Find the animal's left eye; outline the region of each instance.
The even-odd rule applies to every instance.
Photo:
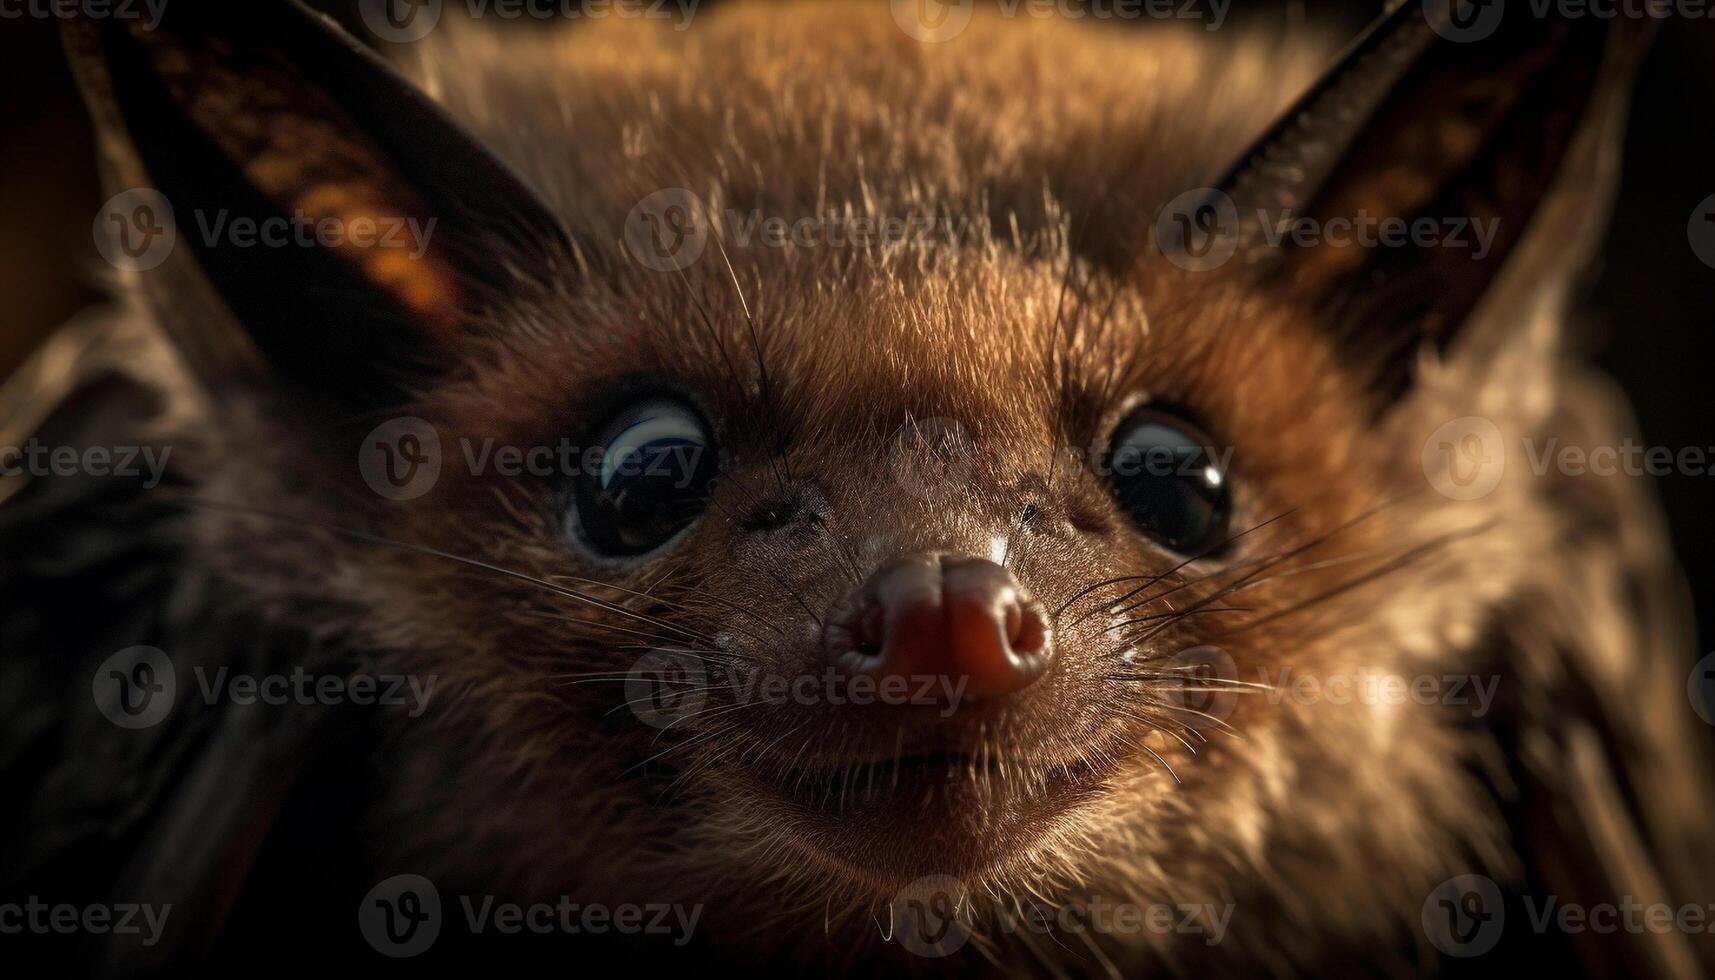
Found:
[[[1230,491],[1225,470],[1227,458],[1200,429],[1170,412],[1146,406],[1131,413],[1114,431],[1108,456],[1107,476],[1119,504],[1144,533],[1183,555],[1199,554],[1218,546],[1227,537],[1230,512]]]
[[[575,490],[576,523],[587,546],[602,556],[624,557],[641,555],[659,548],[687,526],[706,508],[717,467],[717,454],[712,435],[697,412],[675,399],[655,398],[632,403],[617,414],[601,429],[597,443],[602,449],[599,466],[579,474]]]

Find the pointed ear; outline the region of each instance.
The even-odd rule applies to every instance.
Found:
[[[560,224],[522,181],[484,150],[424,95],[332,25],[295,2],[173,1],[155,25],[115,18],[75,20],[66,27],[67,49],[100,131],[110,192],[151,187],[160,197],[132,198],[109,217],[121,254],[134,257],[167,229],[167,259],[136,264],[141,286],[190,360],[212,383],[261,371],[298,393],[322,393],[344,410],[388,405],[423,372],[450,362],[472,320],[514,290],[544,288],[572,252]],[[231,316],[194,308],[196,296],[217,300]]]
[[[1331,72],[1269,131],[1220,184],[1239,214],[1237,255],[1249,269],[1314,312],[1386,396],[1403,390],[1420,347],[1444,345],[1475,318],[1546,286],[1564,286],[1589,258],[1605,218],[1627,79],[1649,29],[1628,17],[1563,19],[1536,16],[1532,7],[1481,0],[1412,0],[1398,4],[1351,47]]]

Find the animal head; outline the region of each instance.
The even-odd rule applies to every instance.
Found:
[[[1553,574],[1536,561],[1560,530],[1544,484],[1514,470],[1477,489],[1489,432],[1535,433],[1559,410],[1557,332],[1568,284],[1591,248],[1627,52],[1611,23],[1515,19],[1470,45],[1403,4],[1312,85],[1313,56],[1261,44],[976,19],[960,44],[932,49],[901,33],[879,7],[817,10],[848,28],[825,32],[799,11],[734,9],[685,34],[632,23],[529,38],[450,29],[424,43],[408,81],[287,4],[257,12],[183,0],[155,31],[82,24],[72,43],[104,132],[113,185],[155,187],[175,208],[182,247],[133,282],[204,387],[202,557],[272,610],[323,609],[377,658],[440,679],[443,706],[401,738],[426,747],[397,773],[416,848],[455,869],[548,893],[569,881],[698,878],[860,910],[938,874],[1004,895],[1108,891],[1144,900],[1211,899],[1285,880],[1340,882],[1329,900],[1359,921],[1500,835],[1467,768],[1479,752],[1469,710],[1328,693],[1478,671],[1500,608]],[[284,218],[344,234],[246,248],[213,223]]]

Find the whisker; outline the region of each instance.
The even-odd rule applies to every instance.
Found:
[[[354,529],[250,506],[194,497],[181,497],[188,502],[211,509],[224,510],[317,529],[372,544],[400,549],[427,556],[439,558],[534,585],[545,590],[682,635],[690,639],[715,645],[713,638],[585,593],[564,587],[531,575],[481,560],[455,554],[428,546],[396,540]],[[575,580],[621,591],[632,591],[600,581],[571,577]]]
[[[1074,602],[1095,590],[1107,586],[1140,579],[1148,579],[1143,584],[1110,603],[1110,609],[1123,603],[1157,582],[1178,572],[1196,560],[1215,553],[1247,535],[1273,524],[1295,512],[1296,508],[1289,509],[1233,535],[1224,540],[1188,557],[1170,569],[1155,575],[1124,576],[1098,583],[1081,590],[1063,603],[1054,613],[1055,620]],[[1078,618],[1070,625],[1075,627],[1097,611],[1092,612]]]
[[[1343,583],[1292,606],[1277,611],[1245,624],[1233,632],[1242,632],[1296,613],[1407,567],[1412,563],[1448,544],[1473,534],[1492,529],[1494,522],[1487,522],[1482,525],[1461,531],[1450,532],[1408,550],[1395,559],[1370,572]]]

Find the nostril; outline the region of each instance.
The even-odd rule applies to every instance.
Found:
[[[880,659],[886,643],[886,608],[868,588],[860,588],[833,605],[824,620],[822,638],[823,655],[833,664],[853,673],[870,672],[880,665]]]
[[[870,601],[864,604],[863,610],[857,619],[854,639],[857,651],[867,656],[879,656],[885,644],[885,623],[886,611],[879,602]]]
[[[1044,614],[1036,603],[1028,601],[1024,603],[1015,603],[1008,611],[1008,636],[1010,644],[1016,653],[1027,656],[1040,656],[1044,654],[1047,646],[1048,630]]]
[[[831,610],[824,627],[824,653],[833,663],[847,670],[881,676],[939,676],[965,679],[967,696],[979,698],[1004,696],[1026,687],[1044,672],[1051,652],[1050,630],[1041,608],[1006,569],[988,560],[937,555],[914,555],[886,565]]]

